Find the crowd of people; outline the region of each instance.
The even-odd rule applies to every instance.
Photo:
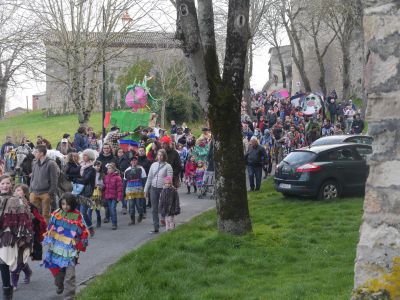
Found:
[[[200,199],[212,190],[214,177],[213,142],[209,128],[203,128],[200,136],[196,138],[185,124],[179,126],[172,120],[169,132],[158,125],[141,129],[139,145],[124,147],[118,142],[134,132],[121,132],[117,126],[112,127],[104,139],[95,134],[93,128],[80,127],[71,140],[71,134],[65,133],[57,144],[56,149],[65,159],[63,165],[47,156],[52,147],[51,143],[41,135],[37,136],[36,145],[24,136],[19,144],[13,143],[12,137],[7,137],[0,151],[1,160],[13,170],[16,156],[10,155],[19,145],[31,150],[34,156],[30,169],[28,185],[18,183],[17,179],[5,174],[0,176],[0,222],[2,226],[0,237],[0,267],[3,284],[4,299],[11,299],[13,291],[18,287],[20,272],[24,273],[24,283],[29,283],[32,273],[27,262],[28,258],[44,261],[44,266],[54,274],[57,295],[63,293],[65,298],[72,299],[75,293],[75,268],[81,251],[85,251],[89,237],[94,237],[97,229],[110,222],[111,230],[117,230],[119,225],[117,207],[121,202],[121,213],[129,216],[129,227],[141,222],[147,217],[147,210],[151,209],[153,225],[150,233],[158,234],[162,225],[167,230],[175,229],[175,216],[181,213],[178,189],[181,185],[185,186],[188,194],[195,193]],[[307,117],[298,105],[293,105],[290,97],[282,98],[264,93],[252,93],[252,110],[249,116],[244,104],[241,115],[244,155],[251,192],[260,190],[263,169],[266,177],[271,173],[273,164],[278,164],[290,151],[309,145],[322,136],[354,133],[361,134],[365,126],[352,100],[339,102],[334,91],[327,98],[324,108]],[[64,178],[62,193],[60,193],[60,181]]]
[[[64,294],[65,299],[73,299],[75,292],[75,268],[81,251],[85,251],[89,237],[94,237],[97,229],[108,223],[113,231],[118,229],[118,204],[122,203],[121,214],[129,214],[129,226],[142,222],[146,217],[147,210],[151,208],[153,227],[150,233],[157,234],[162,226],[167,230],[173,230],[175,226],[175,216],[181,213],[178,186],[185,185],[188,193],[197,193],[199,198],[204,197],[204,178],[208,182],[213,179],[213,173],[211,133],[208,128],[203,128],[200,136],[196,138],[187,126],[177,126],[173,120],[169,132],[158,125],[141,129],[139,147],[129,146],[125,149],[119,144],[119,140],[132,134],[132,132],[121,132],[117,126],[112,127],[103,142],[94,132],[92,128],[79,127],[71,142],[71,134],[65,133],[55,148],[66,157],[63,165],[47,156],[53,145],[45,138],[39,135],[35,145],[25,136],[18,145],[13,142],[11,137],[6,137],[6,141],[1,148],[1,160],[13,159],[12,153],[19,146],[27,147],[32,150],[34,158],[29,176],[29,186],[16,182],[17,178],[4,173],[0,178],[0,209],[2,229],[0,236],[0,266],[3,283],[3,294],[5,299],[11,299],[13,291],[17,289],[20,273],[24,273],[24,283],[29,283],[32,273],[28,264],[29,256],[34,260],[43,260],[44,264],[54,275],[57,294]],[[70,186],[59,191],[61,174]],[[95,220],[91,217],[95,212]]]
[[[267,95],[267,92],[252,93],[251,114],[247,111],[245,102],[242,103],[242,113],[241,118],[244,150],[251,191],[260,189],[263,169],[265,173],[264,178],[271,173],[273,163],[279,164],[287,154],[296,149],[310,145],[320,137],[332,135],[355,134],[362,134],[364,127],[364,122],[361,118],[360,110],[355,105],[351,99],[347,101],[339,101],[334,89],[326,98],[320,110],[309,116],[304,114],[301,101],[291,101],[296,98],[303,99],[302,94],[298,93],[292,97],[280,97],[278,92]]]

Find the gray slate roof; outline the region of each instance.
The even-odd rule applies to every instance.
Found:
[[[181,48],[181,41],[175,38],[175,34],[170,32],[119,32],[109,34],[108,39],[110,41],[108,46],[111,47],[146,48]],[[101,41],[104,33],[98,32],[90,32],[87,39],[95,44]],[[59,43],[60,39],[58,38],[56,34],[47,34],[44,40],[45,44],[55,45]],[[63,36],[63,42],[66,42],[66,40]],[[69,37],[71,41],[72,43],[72,37]]]

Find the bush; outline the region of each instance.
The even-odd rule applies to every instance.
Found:
[[[175,96],[167,101],[166,110],[166,117],[168,121],[175,120],[179,125],[183,122],[194,122],[198,121],[201,117],[201,109],[199,104],[192,97],[187,94],[182,93],[178,92]]]

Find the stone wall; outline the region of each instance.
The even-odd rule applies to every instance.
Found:
[[[283,88],[282,76],[281,67],[278,56],[277,49],[274,47],[269,50],[270,55],[271,55],[269,63],[269,80],[264,87],[263,90],[266,90],[269,94],[273,90],[277,90]],[[283,62],[285,69],[287,89],[291,89],[292,79],[292,51],[290,45],[280,46],[280,51],[282,56]]]
[[[365,69],[365,85],[368,98],[368,104],[366,116],[369,126],[368,133],[374,138],[373,149],[373,154],[369,161],[370,169],[366,187],[363,221],[360,231],[360,238],[357,248],[357,253],[355,265],[355,292],[352,299],[400,299],[400,154],[400,37],[400,2],[396,0],[363,0],[364,7],[364,35],[366,51],[368,58]]]
[[[112,59],[106,61],[106,73],[112,79],[107,88],[115,90],[113,98],[106,101],[115,102],[119,102],[121,97],[119,89],[115,83],[115,79],[124,72],[125,69],[131,66],[138,60],[149,60],[156,63],[165,59],[168,60],[184,58],[183,52],[178,48],[172,48],[168,49],[164,48],[131,47],[124,49],[120,54],[115,55],[116,51],[121,51],[121,49],[112,49],[114,54]],[[66,80],[66,69],[56,60],[48,58],[46,62],[46,100],[45,104],[48,114],[62,114],[74,112],[74,104],[69,100],[67,90],[67,85],[59,79]],[[57,48],[51,46],[47,46],[47,57],[56,57]],[[101,91],[98,92],[98,100],[93,111],[101,111]],[[97,79],[101,80],[102,76],[101,68]],[[88,82],[92,77],[89,75]],[[142,81],[142,78],[137,79]],[[89,74],[91,73],[90,69]]]

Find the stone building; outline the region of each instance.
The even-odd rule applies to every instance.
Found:
[[[180,42],[174,38],[174,33],[152,32],[130,32],[121,34],[116,38],[114,38],[112,43],[106,51],[108,53],[114,53],[111,58],[106,60],[106,72],[108,80],[107,85],[107,101],[110,106],[118,106],[121,99],[120,90],[115,81],[125,70],[139,60],[149,60],[154,62],[184,58],[183,52],[180,48]],[[67,85],[61,81],[66,78],[66,67],[57,61],[57,56],[58,50],[56,40],[45,41],[46,51],[46,101],[44,104],[47,110],[48,114],[59,114],[70,113],[74,111],[74,105],[67,95]],[[98,93],[98,99],[94,109],[96,111],[101,111],[101,93]],[[102,79],[102,72],[100,67],[98,78]],[[96,39],[96,33],[93,34]],[[142,78],[137,79],[142,81]]]
[[[29,112],[30,111],[25,108],[19,107],[15,108],[6,112],[5,115],[6,118],[8,118],[19,115]]]
[[[269,79],[263,88],[263,90],[269,93],[273,90],[283,89],[283,84],[281,66],[278,56],[278,52],[275,46],[269,49],[270,58],[269,65]],[[290,45],[288,45],[279,47],[280,53],[281,53],[285,71],[286,79],[287,89],[291,89],[292,81],[292,51]]]
[[[350,95],[362,98],[363,78],[363,32],[360,20],[360,25],[353,29],[350,50],[350,56],[351,60],[350,67]],[[343,65],[341,48],[337,36],[334,41],[329,47],[324,59],[326,88],[328,93],[335,88],[340,100],[342,97],[343,88],[342,79],[342,67]],[[312,91],[321,92],[319,84],[320,72],[317,60],[313,38],[307,34],[302,26],[296,25],[304,55],[305,70],[309,80]],[[318,41],[320,50],[324,48],[334,36],[334,32],[322,22],[319,27]],[[297,17],[302,24],[308,24],[310,21],[309,9],[314,9],[315,3],[312,2],[319,0],[307,0],[302,2],[298,2],[298,5],[310,5],[303,10],[302,9]],[[300,82],[300,88],[304,90],[304,84],[303,84],[298,70],[295,64],[293,64],[292,85],[294,91],[299,89],[298,86]]]
[[[32,110],[41,110],[46,109],[48,108],[48,104],[46,94],[46,92],[42,92],[34,95],[32,95]]]
[[[350,55],[351,59],[350,72],[351,85],[350,94],[357,97],[362,97],[363,59],[362,29],[358,28],[353,33],[354,39],[353,37],[350,49]],[[340,45],[336,39],[329,48],[324,58],[324,62],[326,73],[326,84],[328,92],[335,89],[340,99],[342,96],[342,57]],[[313,91],[321,91],[319,84],[320,72],[313,42],[311,38],[303,33],[301,42],[304,53],[305,67],[306,73],[308,77]],[[300,87],[304,87],[298,70],[295,64],[293,64],[292,90],[297,90],[298,81],[300,83]],[[325,35],[320,38],[321,47],[324,47],[333,34],[331,30]]]
[[[363,31],[361,25],[353,30],[350,48],[350,56],[351,60],[350,67],[350,78],[351,82],[350,89],[350,95],[356,97],[362,98],[363,80]],[[340,45],[337,38],[336,38],[329,48],[324,58],[326,86],[328,92],[335,89],[340,100],[342,97],[342,54]],[[320,73],[312,37],[306,33],[302,27],[298,25],[297,31],[299,35],[301,44],[304,54],[305,71],[310,82],[312,91],[317,92],[322,91],[319,85]],[[304,88],[299,72],[293,60],[291,64],[291,87],[292,93]],[[334,36],[334,32],[326,26],[321,25],[320,32],[318,40],[320,48],[323,49]],[[274,82],[274,76],[280,74],[280,66],[274,48],[271,48],[270,71],[269,82]],[[284,59],[286,67],[290,60],[288,57],[292,52],[290,46],[281,46],[281,51],[286,54]],[[307,25],[309,16],[306,9],[299,14],[300,21]],[[310,3],[317,0],[308,0],[301,3]],[[278,84],[280,79],[279,75]]]

